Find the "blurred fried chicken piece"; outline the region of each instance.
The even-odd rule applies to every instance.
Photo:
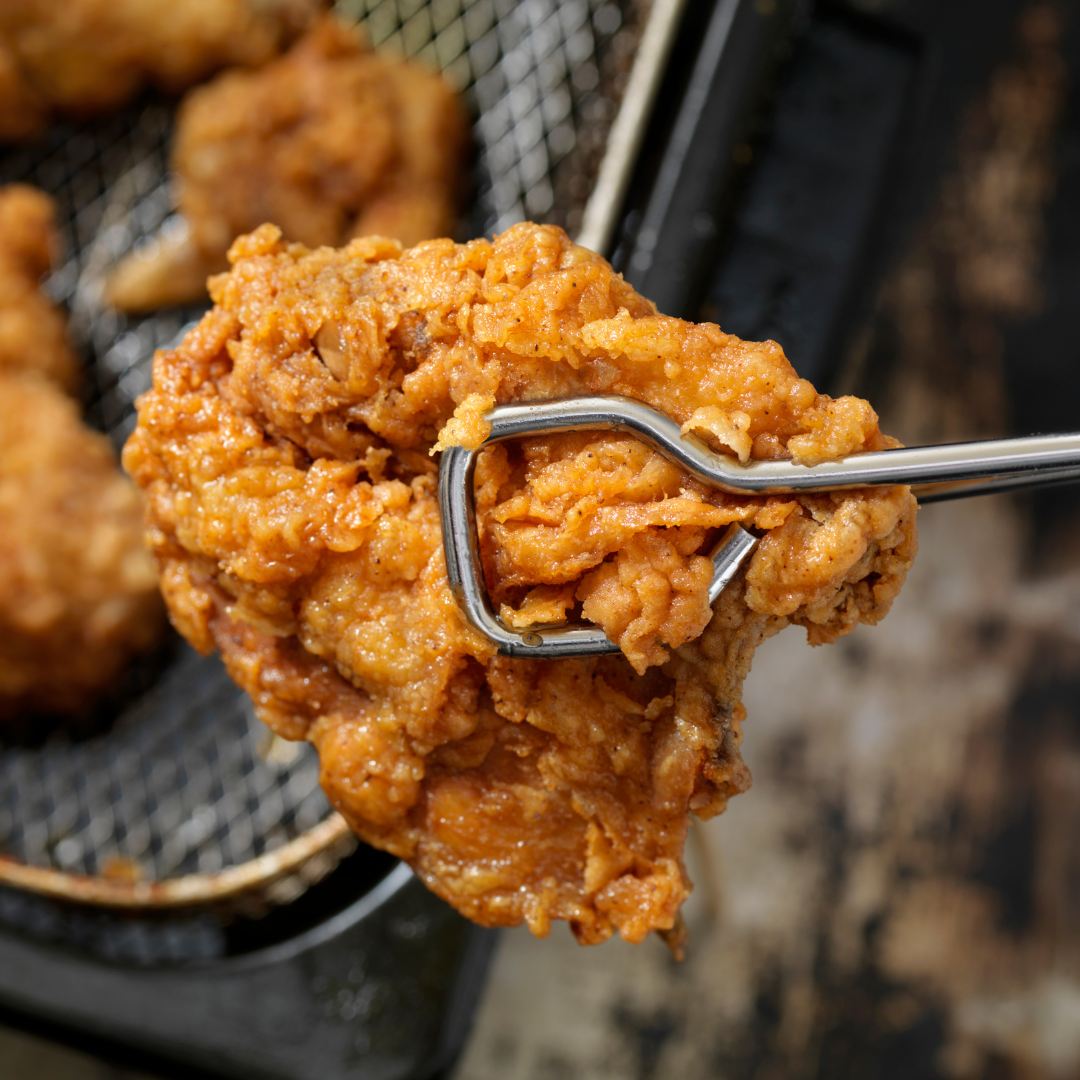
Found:
[[[226,253],[234,237],[267,222],[277,224],[288,238],[312,246],[341,244],[352,236],[374,234],[395,237],[407,245],[452,232],[468,126],[457,95],[441,77],[417,65],[368,51],[357,30],[327,16],[286,55],[257,72],[229,72],[191,93],[180,108],[171,165],[181,180],[179,205],[189,231],[162,237],[118,264],[106,287],[110,302],[126,311],[141,311],[204,297],[206,276],[227,268]]]
[[[74,116],[86,116],[116,108],[135,96],[144,85],[151,84],[171,93],[179,92],[223,67],[232,65],[261,66],[310,23],[324,0],[4,0],[0,7],[0,141],[28,139],[43,133],[53,111]]]
[[[49,111],[44,101],[26,82],[19,68],[17,57],[0,33],[0,143],[29,140],[39,135],[47,126]]]
[[[119,473],[109,441],[80,422],[76,404],[38,376],[0,371],[0,720],[27,713],[80,714],[112,685],[133,655],[158,641],[164,623],[154,570],[143,542],[140,500],[133,486]]]
[[[742,459],[787,457],[804,462],[892,446],[866,401],[821,396],[795,373],[776,344],[744,342],[716,328],[661,316],[599,257],[575,245],[557,228],[522,224],[488,242],[431,241],[404,252],[388,239],[362,238],[337,251],[284,244],[270,225],[234,244],[232,272],[211,281],[216,306],[174,351],[161,352],[123,460],[147,498],[149,531],[174,624],[199,650],[220,649],[230,670],[277,733],[318,747],[326,793],[362,838],[407,860],[431,888],[472,919],[487,925],[527,924],[539,935],[564,918],[583,943],[677,932],[678,909],[691,887],[681,860],[689,812],[710,817],[750,783],[739,753],[742,682],[757,644],[790,623],[802,625],[817,644],[884,616],[915,554],[915,501],[906,487],[799,497],[735,497],[705,487],[631,437],[608,432],[555,435],[487,449],[478,462],[476,497],[484,562],[494,601],[518,624],[560,619],[579,607],[621,645],[623,656],[561,661],[504,659],[460,617],[446,582],[431,447],[483,439],[483,410],[497,403],[609,391],[646,401]],[[709,607],[709,543],[733,520],[765,534],[745,572]]]
[[[164,624],[153,566],[143,545],[138,494],[116,468],[115,457],[107,439],[83,426],[76,406],[60,390],[72,391],[77,381],[77,361],[67,341],[64,316],[37,287],[57,248],[53,202],[46,194],[21,184],[0,188],[0,720],[28,713],[78,714],[87,710],[97,695],[110,687],[132,655],[156,642]]]
[[[55,224],[55,206],[47,195],[29,186],[16,184],[0,188],[0,373],[18,370],[35,371],[69,391],[74,390],[77,380],[77,360],[68,343],[64,318],[61,312],[39,289],[39,282],[54,260],[58,246]]]

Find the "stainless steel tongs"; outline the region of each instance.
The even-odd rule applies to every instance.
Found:
[[[1080,433],[1048,435],[869,452],[811,466],[781,461],[760,461],[744,464],[709,449],[699,437],[684,434],[671,418],[635,400],[619,396],[586,396],[497,407],[485,415],[493,427],[483,446],[532,435],[592,429],[632,432],[704,483],[734,494],[778,494],[820,492],[877,486],[913,485],[923,503],[1080,479]],[[506,626],[493,612],[485,585],[479,552],[473,489],[474,470],[479,449],[453,447],[442,453],[439,494],[447,572],[451,588],[467,620],[496,644],[504,655],[537,658],[563,658],[615,653],[620,650],[599,628],[587,625],[546,626],[519,631]],[[757,537],[737,523],[729,528],[711,554],[715,569],[708,597],[714,602],[757,544]]]

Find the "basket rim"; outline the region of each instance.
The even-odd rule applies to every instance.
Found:
[[[352,833],[341,814],[334,812],[316,826],[271,852],[212,874],[197,873],[156,880],[126,881],[66,872],[50,867],[35,866],[7,856],[0,856],[0,885],[13,887],[55,900],[98,907],[131,910],[167,910],[213,904],[262,888],[299,870],[312,859]]]

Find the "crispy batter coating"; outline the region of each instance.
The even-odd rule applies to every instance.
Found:
[[[74,389],[77,381],[77,361],[67,341],[65,321],[60,311],[39,289],[40,279],[49,269],[58,248],[54,204],[47,195],[29,186],[16,184],[0,188],[0,373],[19,370],[36,371],[69,391]]]
[[[34,375],[0,372],[0,720],[26,713],[78,714],[86,710],[97,694],[108,690],[132,656],[157,642],[164,624],[154,568],[143,543],[140,501],[134,488],[119,472],[108,439],[83,425],[75,404],[53,386]]]
[[[884,616],[915,554],[914,500],[906,487],[797,498],[735,497],[707,489],[633,438],[607,433],[550,436],[487,449],[478,462],[477,501],[483,558],[494,600],[518,624],[564,618],[580,609],[621,644],[623,656],[556,662],[506,659],[464,623],[447,588],[431,447],[484,438],[482,411],[493,403],[610,391],[645,400],[737,456],[804,461],[891,446],[865,401],[822,397],[793,371],[780,349],[659,315],[596,255],[573,245],[558,228],[520,225],[489,242],[430,241],[407,252],[384,238],[357,239],[339,251],[285,245],[270,225],[233,245],[234,270],[212,281],[215,306],[177,350],[157,354],[154,389],[142,398],[124,464],[147,495],[149,531],[174,624],[201,650],[220,649],[234,678],[251,693],[263,718],[287,738],[308,738],[319,750],[326,793],[362,837],[408,860],[428,885],[469,917],[488,925],[527,923],[539,935],[564,918],[582,943],[672,931],[690,886],[681,859],[689,812],[712,816],[750,782],[740,756],[741,686],[758,642],[794,621],[819,643]],[[705,552],[721,527],[737,519],[765,532],[748,568],[709,609]]]
[[[0,7],[0,141],[29,139],[43,133],[53,112],[81,117],[113,109],[134,97],[142,87],[150,83],[174,94],[228,65],[256,66],[266,62],[307,25],[322,6],[322,0],[4,0]]]
[[[163,238],[119,264],[106,287],[111,301],[123,310],[142,310],[204,297],[206,276],[227,268],[226,253],[234,237],[271,220],[291,239],[313,246],[341,244],[354,235],[387,235],[407,245],[452,232],[468,126],[457,96],[440,76],[414,64],[368,51],[357,29],[327,16],[285,56],[256,73],[234,71],[189,94],[179,113],[171,166],[182,181],[179,203],[190,232]]]

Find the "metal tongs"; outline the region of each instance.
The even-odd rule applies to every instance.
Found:
[[[743,465],[728,456],[712,451],[698,436],[685,434],[673,419],[635,400],[615,395],[596,395],[497,407],[484,415],[492,429],[482,446],[472,450],[454,446],[443,452],[440,468],[439,497],[447,571],[451,589],[467,621],[496,644],[503,655],[536,658],[569,658],[620,652],[599,627],[585,625],[557,625],[519,631],[505,625],[491,609],[480,559],[474,501],[474,473],[478,452],[485,446],[522,437],[587,429],[631,432],[704,483],[733,494],[780,494],[822,492],[879,486],[912,485],[924,503],[1080,479],[1080,433],[1046,435],[869,452],[811,466],[782,461],[756,461]],[[714,602],[756,546],[758,537],[737,523],[729,527],[711,553],[715,569],[708,599]]]

